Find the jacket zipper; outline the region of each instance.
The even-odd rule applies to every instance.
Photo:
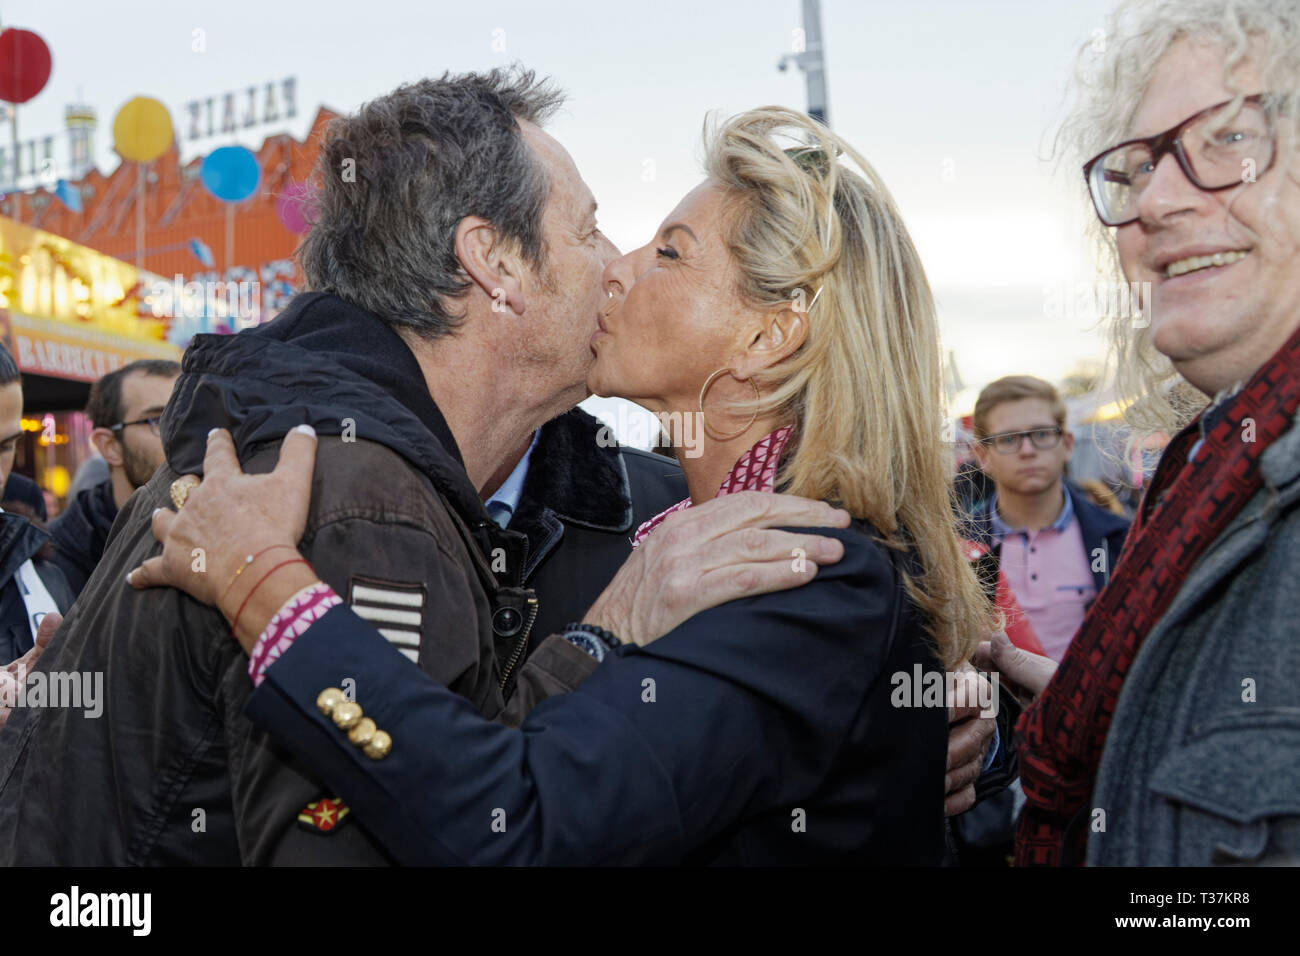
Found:
[[[535,596],[527,599],[528,607],[528,619],[506,666],[503,671],[499,686],[503,692],[509,678],[522,656],[527,644],[531,629],[539,612],[539,602]]]

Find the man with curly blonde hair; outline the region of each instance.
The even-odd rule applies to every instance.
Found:
[[[1300,534],[1300,245],[1300,158],[1295,151],[1300,88],[1300,6],[1293,0],[1138,0],[1119,7],[1103,42],[1084,51],[1080,62],[1090,76],[1065,136],[1081,148],[1089,194],[1124,279],[1148,288],[1140,319],[1116,318],[1111,330],[1130,417],[1137,426],[1181,426],[1163,455],[1108,586],[1094,603],[1053,678],[1023,720],[1022,777],[1027,804],[1019,825],[1017,858],[1021,864],[1170,865],[1270,862],[1300,857],[1300,653],[1295,624]],[[1174,402],[1184,380],[1199,392],[1202,400]]]

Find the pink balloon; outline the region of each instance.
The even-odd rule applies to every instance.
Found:
[[[292,233],[302,235],[309,231],[314,217],[313,198],[309,187],[305,183],[290,182],[277,198],[276,207],[277,216],[283,225]]]

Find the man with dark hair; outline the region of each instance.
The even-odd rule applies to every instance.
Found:
[[[93,427],[91,439],[108,466],[110,476],[100,484],[80,492],[49,528],[55,549],[54,562],[61,568],[75,595],[79,595],[101,557],[117,512],[135,490],[146,483],[165,459],[159,433],[160,418],[182,369],[177,361],[154,359],[134,361],[103,376],[92,386],[86,410]]]
[[[552,182],[536,150],[565,151],[539,128],[563,105],[564,95],[547,82],[505,81],[501,71],[414,82],[365,105],[357,116],[331,124],[321,148],[317,167],[324,176],[316,218],[298,253],[311,288],[332,293],[384,319],[392,326],[432,340],[448,334],[467,318],[457,303],[475,282],[458,257],[462,229],[471,228],[466,222],[429,215],[430,210],[456,212],[471,209],[493,228],[495,238],[514,249],[524,265],[537,270],[544,289],[554,274],[547,271],[543,216]],[[581,225],[595,224],[595,202],[586,191],[589,208],[567,210]],[[400,201],[375,188],[384,180],[404,186]],[[584,237],[608,254],[614,247],[593,228]],[[583,295],[601,295],[598,282]]]
[[[559,106],[561,96],[531,74],[500,70],[405,85],[331,125],[320,152],[318,214],[300,254],[309,286],[275,321],[233,336],[199,336],[191,347],[161,427],[167,463],[123,508],[105,555],[40,666],[64,670],[106,670],[110,707],[98,721],[70,709],[16,710],[0,742],[0,863],[48,864],[385,862],[387,856],[326,789],[253,727],[243,711],[251,692],[247,661],[220,613],[171,590],[134,591],[122,579],[158,548],[149,527],[154,509],[183,504],[192,487],[178,478],[201,471],[209,432],[228,428],[247,471],[269,471],[288,430],[309,427],[321,436],[302,556],[405,656],[493,719],[517,724],[537,700],[576,687],[596,666],[596,655],[560,634],[551,635],[524,660],[537,615],[538,597],[519,584],[523,574],[479,498],[513,453],[517,459],[537,429],[584,398],[605,266],[618,252],[596,227],[594,200],[565,149],[538,126]],[[647,587],[635,573],[610,584],[632,617],[664,602],[691,613],[755,590],[794,586],[809,578],[791,568],[787,536],[762,531],[771,546],[759,561],[747,550],[754,527],[827,524],[829,508],[780,495],[758,508],[725,499],[695,508],[682,519],[725,529],[707,561],[736,566],[737,575],[658,574]],[[261,580],[300,558],[295,552],[257,552],[236,572]],[[660,552],[676,568],[694,569],[702,563],[684,525],[679,547]],[[820,536],[800,535],[811,564],[832,562],[835,545]],[[373,760],[388,754],[378,735],[367,743]],[[193,572],[206,573],[202,549],[195,549]]]
[[[11,662],[33,648],[41,619],[49,612],[65,612],[74,600],[62,573],[39,554],[49,537],[21,515],[0,511],[0,663]],[[17,443],[23,436],[21,425],[23,400],[20,371],[9,352],[0,345],[0,487],[4,486],[12,470]]]

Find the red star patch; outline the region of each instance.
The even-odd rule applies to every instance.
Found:
[[[341,826],[350,813],[350,808],[338,798],[323,798],[306,805],[296,818],[303,829],[320,834],[329,834]]]

